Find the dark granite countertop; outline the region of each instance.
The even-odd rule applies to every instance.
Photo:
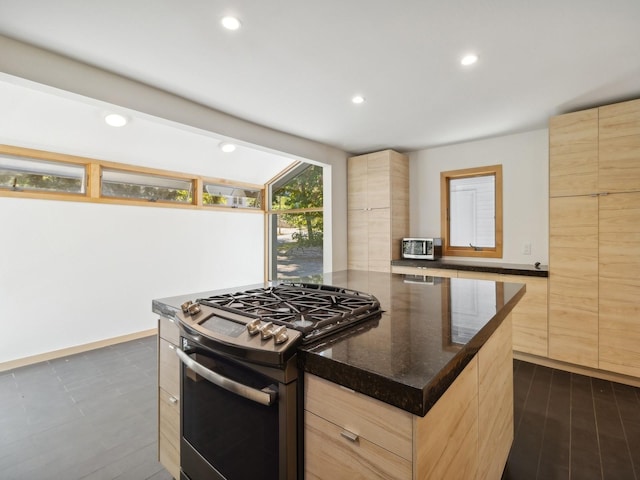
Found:
[[[342,271],[306,278],[302,280],[339,286],[373,294],[377,297],[384,311],[379,318],[366,321],[346,332],[312,345],[299,347],[298,360],[301,368],[308,372],[405,410],[415,415],[424,416],[467,365],[525,293],[525,284],[469,279],[430,277],[360,271]],[[215,292],[202,292],[153,301],[153,311],[172,318],[182,301],[210,295]],[[237,291],[248,287],[236,287],[214,293]]]
[[[356,271],[346,271],[324,275],[323,282],[371,293],[377,297],[384,311],[380,319],[361,326],[362,331],[340,336],[329,341],[300,349],[303,370],[423,417],[467,365],[525,293],[525,285],[472,279],[429,277],[433,283],[422,282],[426,278],[409,275]]]
[[[493,262],[441,259],[435,260],[401,259],[392,261],[391,266],[401,266],[425,268],[451,269],[456,270],[503,274],[542,277],[548,277],[548,266],[544,265],[526,264],[517,264]]]

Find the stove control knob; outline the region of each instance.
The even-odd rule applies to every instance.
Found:
[[[272,322],[267,322],[259,328],[261,335],[262,340],[267,340],[273,336],[273,328],[274,326]]]
[[[181,308],[183,312],[184,313],[188,313],[188,311],[189,307],[194,303],[190,300],[185,302],[181,305]]]
[[[188,307],[188,312],[190,315],[194,315],[201,312],[200,304],[194,303]]]
[[[284,326],[280,326],[273,331],[274,340],[276,345],[281,344],[286,342],[289,338],[286,327]]]
[[[260,331],[261,320],[259,319],[255,319],[246,325],[247,327],[248,333],[252,336],[257,335]]]

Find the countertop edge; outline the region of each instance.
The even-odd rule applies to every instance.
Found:
[[[503,264],[499,263],[447,260],[428,260],[406,259],[391,260],[391,266],[399,266],[425,268],[431,268],[489,273],[538,277],[548,277],[548,267],[542,264],[538,269],[534,265],[524,264]]]

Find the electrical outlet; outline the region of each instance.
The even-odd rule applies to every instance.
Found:
[[[522,253],[525,255],[531,255],[531,243],[527,242],[526,241],[523,245],[522,249]]]

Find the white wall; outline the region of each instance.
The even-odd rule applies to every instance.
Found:
[[[210,132],[249,144],[262,147],[273,153],[282,152],[293,158],[331,165],[330,191],[325,192],[330,208],[331,228],[324,233],[331,238],[331,251],[325,252],[332,271],[345,270],[347,263],[346,163],[347,153],[339,149],[252,123],[192,102],[186,99],[45,50],[0,35],[0,72],[78,95],[139,112],[180,125]]]
[[[440,172],[489,165],[502,164],[503,171],[503,258],[482,260],[509,263],[528,264],[539,262],[544,265],[548,264],[548,129],[534,131],[460,144],[417,151],[409,154],[411,181],[410,223],[412,236],[441,236],[440,225]],[[531,243],[531,255],[523,255],[522,250],[525,243]]]
[[[16,359],[155,328],[157,316],[151,312],[151,299],[232,286],[262,282],[264,270],[264,251],[256,246],[256,240],[264,238],[264,218],[258,214],[112,205],[10,198],[0,197],[0,363]]]
[[[153,328],[156,316],[151,313],[151,299],[263,281],[264,271],[264,219],[262,215],[33,200],[0,198],[0,363],[16,359]],[[330,165],[325,194],[325,238],[331,238],[331,250],[325,253],[325,270],[341,271],[347,266],[346,209],[346,152],[332,147],[247,122],[168,93],[0,35],[0,74],[58,89],[73,98],[77,96],[123,107],[187,129],[211,132],[291,158]],[[101,158],[100,145],[95,145],[96,153],[87,150],[83,155]],[[48,149],[49,145],[36,137],[37,148]],[[65,153],[79,154],[73,145]]]

